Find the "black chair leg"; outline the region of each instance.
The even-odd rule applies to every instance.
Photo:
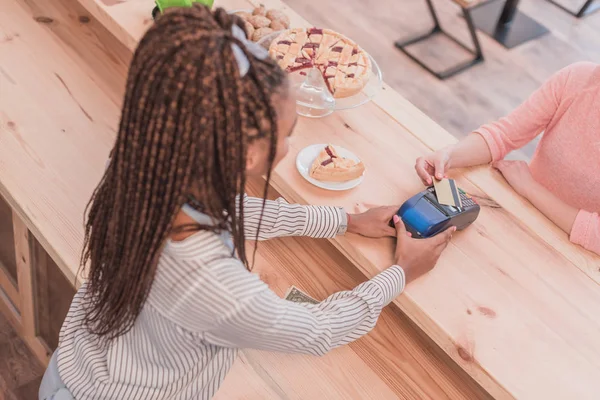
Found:
[[[577,11],[573,11],[569,9],[563,5],[553,0],[547,0],[551,3],[565,11],[571,15],[578,18],[582,18],[591,14],[599,10],[600,10],[600,2],[593,3],[596,0],[587,0],[581,8]]]
[[[468,47],[451,35],[442,29],[433,5],[431,0],[426,0],[434,25],[432,29],[426,33],[412,38],[396,41],[395,46],[415,62],[439,79],[443,80],[463,71],[480,62],[484,59],[483,55],[474,24],[468,9],[462,8],[463,13],[473,44],[474,50]],[[440,34],[445,36],[473,55],[474,57],[467,61],[451,67],[445,70],[440,72],[433,69],[417,57],[408,51],[407,47],[411,45],[427,39],[436,34]]]

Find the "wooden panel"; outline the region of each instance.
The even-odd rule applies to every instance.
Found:
[[[0,196],[0,269],[7,273],[7,278],[11,280],[12,285],[15,287],[18,285],[17,280],[17,271],[15,254],[12,215],[12,211],[8,203]]]
[[[34,284],[36,323],[36,333],[47,345],[52,351],[57,348],[60,330],[65,317],[66,317],[70,304],[75,293],[74,286],[74,282],[69,282],[62,273],[57,265],[49,256],[37,240],[32,239],[32,250],[33,254],[32,263],[34,280]]]
[[[19,329],[21,325],[21,320],[22,300],[19,291],[20,278],[18,272],[15,251],[15,237],[13,224],[20,222],[13,219],[12,210],[6,201],[0,196],[0,301],[4,302],[7,315],[14,323],[16,328]]]
[[[19,282],[19,291],[22,303],[21,316],[18,327],[16,326],[34,354],[44,366],[48,363],[51,353],[48,347],[37,335],[35,324],[35,304],[32,274],[32,256],[30,234],[24,223],[23,223],[13,211],[13,219],[15,243],[15,252],[17,259],[17,263]]]
[[[4,270],[0,269],[0,290],[5,297],[6,295],[6,301],[10,303],[10,307],[14,308],[14,310],[17,315],[20,314],[21,302],[18,290],[13,279]]]

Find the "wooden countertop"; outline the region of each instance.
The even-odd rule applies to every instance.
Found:
[[[71,281],[76,271],[82,238],[82,214],[89,194],[103,170],[106,154],[115,137],[111,126],[116,126],[127,68],[131,52],[111,35],[79,5],[69,0],[7,0],[0,15],[0,169],[1,195],[10,197],[13,208],[21,215],[27,217],[27,224]],[[320,357],[243,350],[215,398],[256,400],[296,398],[422,399],[485,399],[490,397],[436,346],[397,307],[387,307],[381,315],[377,327],[365,338]],[[261,243],[253,269],[280,296],[293,284],[302,288],[316,298],[323,298],[336,291],[350,289],[365,280],[364,275],[356,269],[327,241],[304,238],[287,238]],[[250,193],[263,193],[254,180],[248,189]]]
[[[479,198],[483,208],[478,221],[469,229],[456,235],[434,271],[409,287],[395,302],[460,365],[496,398],[596,398],[600,390],[600,319],[595,311],[600,304],[600,258],[568,242],[567,236],[509,188],[500,176],[485,167],[455,172],[459,185]],[[28,89],[19,91],[17,85],[3,84],[9,94],[0,98],[0,120],[4,134],[0,138],[0,189],[11,203],[20,207],[28,224],[37,236],[56,238],[52,243],[44,243],[68,276],[74,277],[81,240],[81,205],[85,203],[102,170],[87,165],[100,165],[108,151],[117,121],[103,121],[101,115],[116,115],[114,103],[86,98],[89,104],[77,104],[78,92],[87,90],[91,84],[80,72],[57,65],[53,73],[51,59],[43,68],[26,62],[28,54],[11,54],[11,60],[1,56],[4,46],[0,45],[1,67]],[[342,112],[321,120],[302,120],[297,129],[291,153],[276,171],[273,184],[288,200],[316,204],[334,204],[360,210],[372,205],[400,203],[422,188],[412,168],[415,157],[453,142],[451,136],[386,85],[373,102],[351,112]],[[318,190],[302,180],[293,167],[295,155],[303,146],[316,142],[331,142],[351,149],[361,157],[367,166],[367,176],[362,185],[350,192],[333,194]],[[131,50],[150,22],[151,0],[130,0],[123,2],[104,0],[80,0],[82,4]],[[392,241],[375,241],[349,235],[332,242],[368,277],[391,265]],[[28,120],[33,114],[37,124],[42,121],[56,134],[46,140],[32,140],[27,136]],[[39,99],[45,87],[57,89],[63,87],[54,107],[49,108]],[[56,139],[71,146],[77,157],[65,161],[52,148]],[[295,26],[308,26],[307,22],[276,0],[262,1],[269,7],[285,8]],[[88,125],[61,118],[66,104],[72,110],[80,109]],[[248,7],[246,0],[225,0],[217,3],[231,9]],[[23,65],[33,68],[42,81],[26,82],[31,73]],[[9,22],[3,28],[6,37],[19,30]],[[93,121],[94,135],[83,135],[80,128],[88,126]],[[32,176],[31,171],[42,169],[45,174]],[[27,163],[22,161],[23,151],[29,155]],[[62,126],[70,127],[59,133]],[[28,102],[30,109],[21,106]]]

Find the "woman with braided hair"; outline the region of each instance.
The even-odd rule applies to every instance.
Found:
[[[284,72],[258,47],[246,40],[241,20],[220,9],[214,12],[202,6],[169,10],[149,29],[139,44],[130,67],[119,130],[107,169],[88,206],[82,264],[89,267],[88,277],[75,296],[60,333],[60,341],[40,387],[40,399],[208,399],[214,395],[242,347],[320,355],[360,337],[372,329],[383,307],[402,291],[406,282],[430,270],[450,239],[450,232],[425,241],[410,239],[400,221],[391,229],[387,224],[397,207],[382,207],[349,217],[341,208],[291,205],[282,200],[272,201],[245,196],[246,177],[265,175],[269,181],[273,167],[286,155],[288,138],[296,122],[295,103]],[[249,271],[244,244],[246,238],[262,240],[280,236],[334,237],[347,231],[373,237],[397,236],[396,264],[352,290],[337,293],[318,304],[299,304],[280,299],[259,277]]]

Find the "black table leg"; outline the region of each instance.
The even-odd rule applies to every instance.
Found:
[[[573,11],[569,9],[560,3],[556,1],[552,0],[548,0],[548,1],[562,9],[572,15],[578,18],[581,18],[591,14],[599,10],[600,10],[600,1],[591,0],[587,0],[583,5],[578,11]]]
[[[518,6],[519,0],[507,0],[504,2],[501,0],[492,0],[473,7],[470,11],[476,27],[496,40],[507,48],[513,48],[525,42],[539,37],[549,32],[545,27],[518,10]]]
[[[517,7],[520,0],[507,0],[498,21],[498,25],[502,24],[503,25],[510,23],[514,18],[517,11]]]
[[[426,0],[427,5],[431,15],[434,24],[433,28],[424,33],[412,38],[396,40],[395,46],[410,58],[439,79],[443,80],[467,69],[483,61],[484,57],[480,46],[475,27],[468,9],[462,8],[463,15],[465,19],[473,44],[474,50],[472,50],[452,35],[443,30],[438,19],[432,0]],[[418,56],[414,55],[407,49],[410,45],[419,43],[435,35],[443,35],[473,55],[471,59],[450,67],[443,71],[437,71],[421,60]]]
[[[590,14],[599,10],[600,10],[600,3],[596,3],[593,5],[591,4],[595,1],[593,0],[587,0],[587,1],[582,7],[579,11],[576,16],[579,18],[586,16]]]

